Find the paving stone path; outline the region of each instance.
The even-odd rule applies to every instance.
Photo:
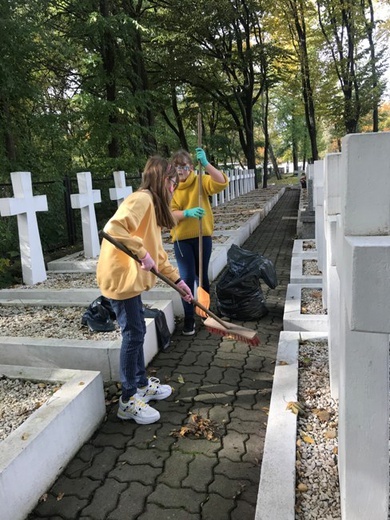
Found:
[[[283,196],[242,247],[262,254],[275,264],[279,285],[273,290],[261,283],[269,314],[256,322],[245,322],[245,326],[258,330],[262,345],[255,348],[209,334],[199,321],[195,337],[180,336],[180,323],[172,339],[172,345],[153,360],[153,375],[172,385],[175,390],[170,398],[155,405],[161,414],[161,422],[145,426],[116,419],[116,405],[107,406],[107,418],[88,443],[82,447],[32,513],[28,516],[28,520],[224,520],[254,520],[260,471],[278,339],[282,329],[285,293],[289,282],[292,248],[296,233],[299,188],[287,189]],[[186,424],[191,413],[211,421],[211,431],[221,435],[214,441],[201,437],[172,435]],[[211,309],[215,309],[215,296],[212,291]]]

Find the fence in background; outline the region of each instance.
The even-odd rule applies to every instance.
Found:
[[[61,180],[32,182],[33,195],[46,195],[48,202],[48,211],[38,212],[37,217],[43,253],[48,253],[80,244],[82,249],[82,233],[80,211],[71,207],[71,194],[78,193],[77,177],[72,178],[68,176]],[[229,177],[229,186],[219,194],[212,197],[212,206],[217,206],[253,189],[255,185],[255,174],[253,170],[234,169],[226,172]],[[101,203],[95,204],[96,218],[99,228],[103,227],[109,218],[113,215],[117,208],[117,202],[110,199],[110,189],[113,185],[113,177],[102,178],[93,177],[93,188],[101,191]],[[16,217],[1,217],[0,222],[0,258],[19,256],[19,240],[17,222]],[[14,196],[11,182],[6,184],[0,184],[0,198],[10,198]],[[140,175],[126,177],[127,185],[132,186],[134,191],[139,187],[141,179]]]

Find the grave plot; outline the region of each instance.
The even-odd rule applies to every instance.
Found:
[[[325,310],[322,305],[322,286],[314,284],[289,284],[287,288],[283,320],[283,326],[285,331],[307,331],[328,332],[328,317]],[[316,304],[314,309],[313,304]]]
[[[341,517],[337,466],[338,442],[338,402],[330,397],[328,365],[327,333],[317,332],[281,332],[279,341],[263,457],[255,518],[261,520],[272,520],[276,518],[286,520],[304,520],[308,518],[324,518],[337,519]]]
[[[316,241],[315,239],[301,239],[297,240],[294,240],[293,250],[292,253],[293,257],[296,256],[308,257],[312,258],[316,258],[317,254]]]
[[[309,284],[313,283],[318,285],[322,285],[322,272],[318,268],[317,254],[312,256],[298,256],[292,257],[291,266],[290,279],[290,283],[295,284]]]
[[[61,387],[49,398],[47,402],[33,413],[17,428],[1,442],[0,461],[0,499],[2,520],[24,520],[46,490],[50,487],[66,465],[93,433],[104,418],[105,408],[103,384],[101,374],[91,371],[34,368],[0,365],[0,373],[7,377],[61,383]]]
[[[15,299],[0,306],[0,363],[10,365],[39,366],[49,368],[63,368],[101,371],[104,381],[119,381],[119,358],[121,339],[118,328],[111,332],[92,332],[86,327],[81,327],[81,318],[86,308],[83,304],[73,305],[69,298],[76,298],[72,290],[50,293],[49,303],[45,292],[37,291],[22,291],[24,297],[30,296],[24,299],[24,305],[20,305],[20,299]],[[158,351],[158,341],[156,328],[153,318],[146,318],[146,332],[144,350],[146,364],[150,363]],[[173,332],[175,326],[172,302],[168,300],[148,301],[148,306],[162,310],[166,317],[169,330]],[[58,302],[55,298],[63,298],[61,306],[55,306]],[[40,298],[34,301],[35,293],[39,293]],[[47,302],[45,306],[39,304],[42,300]]]

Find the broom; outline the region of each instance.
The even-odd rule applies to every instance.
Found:
[[[210,294],[202,287],[203,279],[203,234],[202,217],[199,220],[199,257],[198,278],[197,299],[202,305],[208,309],[210,306]],[[199,207],[203,207],[203,196],[202,173],[202,165],[200,161],[198,161],[198,203]],[[199,111],[198,116],[198,147],[202,147],[202,125],[201,114]],[[195,311],[201,318],[206,318],[207,314],[199,307],[195,306]]]
[[[208,317],[203,323],[211,333],[216,334],[247,343],[252,346],[256,346],[260,344],[260,341],[255,331],[241,326],[226,322],[221,319],[202,304],[196,300],[192,298],[191,303],[203,310]],[[117,248],[141,264],[141,262],[139,258],[123,244],[115,239],[104,231],[102,229],[99,233],[101,237],[108,241]],[[181,296],[185,296],[187,294],[167,277],[152,268],[151,272],[156,276],[178,292]]]

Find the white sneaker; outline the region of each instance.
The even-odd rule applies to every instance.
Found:
[[[119,402],[119,406],[117,414],[117,417],[124,420],[133,420],[139,424],[150,424],[155,422],[160,419],[160,413],[149,405],[136,394],[130,398],[128,402],[123,402],[120,396]]]
[[[164,385],[160,384],[160,380],[154,377],[148,378],[148,385],[144,387],[137,389],[137,393],[140,399],[142,399],[146,403],[152,400],[162,400],[170,396],[172,392],[172,387],[169,385]]]

